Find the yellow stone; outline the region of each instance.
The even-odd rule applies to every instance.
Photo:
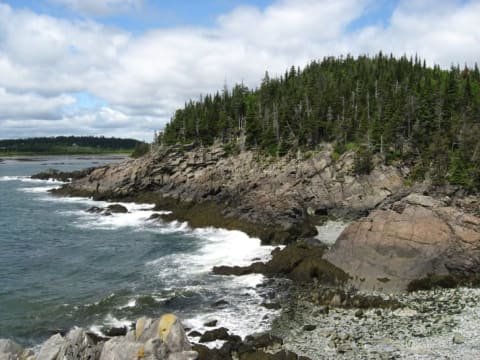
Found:
[[[161,340],[165,340],[172,326],[178,318],[175,315],[171,314],[164,314],[160,319],[158,329],[158,334]]]
[[[145,356],[145,351],[144,346],[141,346],[137,353],[137,358],[140,359],[144,358]]]
[[[136,340],[138,340],[142,334],[143,333],[146,322],[146,318],[144,317],[141,318],[136,321],[135,334]]]

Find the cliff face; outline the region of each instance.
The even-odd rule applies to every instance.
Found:
[[[411,290],[438,285],[445,286],[453,286],[458,283],[476,281],[480,272],[480,217],[465,211],[464,207],[447,197],[438,198],[412,193],[398,201],[380,206],[366,217],[350,224],[344,231],[325,258],[343,270],[352,275],[355,284],[360,287],[388,290],[403,289],[409,286]]]
[[[221,226],[223,221],[227,226],[233,221],[245,224],[251,227],[253,234],[261,237],[264,242],[282,243],[314,235],[315,231],[314,223],[317,216],[330,215],[357,217],[374,207],[390,195],[402,189],[402,175],[399,169],[389,166],[379,165],[368,175],[358,177],[353,174],[354,153],[346,153],[334,162],[331,147],[306,158],[283,158],[274,161],[267,158],[262,158],[252,152],[243,152],[237,155],[227,156],[222,147],[216,146],[204,150],[187,150],[176,147],[164,149],[141,158],[95,169],[86,176],[76,180],[58,192],[65,194],[75,194],[92,195],[97,198],[139,198],[155,202],[162,208],[174,211],[173,216],[191,221],[196,225],[210,225]],[[200,222],[198,216],[203,216]]]

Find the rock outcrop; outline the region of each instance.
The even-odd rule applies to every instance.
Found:
[[[254,273],[261,273],[269,277],[286,277],[292,280],[296,283],[309,283],[313,281],[332,286],[344,284],[348,279],[348,275],[343,271],[322,258],[326,249],[324,247],[306,244],[307,243],[298,242],[288,246],[281,250],[278,248],[272,252],[272,259],[265,263],[259,261],[247,266],[217,266],[213,268],[213,273],[220,275],[244,275]]]
[[[192,360],[197,359],[198,355],[192,348],[181,323],[174,314],[167,314],[156,320],[143,317],[137,320],[134,330],[129,331],[125,336],[120,336],[109,339],[101,338],[80,328],[73,328],[64,338],[59,334],[54,335],[44,343],[38,353],[29,360],[128,360],[142,359],[149,360]],[[0,360],[2,355],[0,350]]]
[[[0,339],[0,360],[35,360],[34,356],[32,351],[23,349],[20,345],[15,342],[11,340],[5,339]]]
[[[450,199],[441,200],[415,193],[411,193],[398,201],[382,206],[370,213],[370,215],[351,224],[346,228],[330,251],[324,258],[351,275],[355,284],[362,288],[389,289],[422,288],[431,285],[454,285],[463,280],[467,281],[475,278],[480,271],[480,217],[468,213],[458,207],[449,204]]]
[[[85,195],[100,199],[127,199],[157,203],[159,209],[173,211],[172,218],[189,221],[193,226],[213,226],[238,229],[259,237],[266,243],[284,243],[293,241],[300,237],[308,237],[317,233],[311,221],[317,216],[329,215],[358,216],[373,208],[387,197],[402,188],[402,172],[395,167],[378,164],[370,175],[358,176],[353,175],[354,154],[350,151],[334,161],[332,148],[326,145],[324,150],[308,156],[286,157],[273,161],[250,151],[228,156],[221,146],[199,149],[186,150],[179,147],[169,147],[141,158],[101,167],[89,172],[85,177],[77,179],[55,192],[64,195]]]
[[[205,332],[201,337],[198,344],[191,344],[188,339],[181,323],[175,315],[167,314],[156,320],[144,317],[137,320],[133,330],[128,331],[126,335],[110,338],[104,338],[79,328],[72,329],[64,337],[57,333],[43,343],[39,351],[35,354],[30,350],[25,350],[13,341],[0,339],[0,360],[197,360],[269,359],[295,359],[310,360],[284,349],[282,339],[266,333],[247,336],[243,341],[241,337],[229,333],[227,328],[219,328]],[[202,344],[218,340],[224,342],[220,348],[210,348]]]

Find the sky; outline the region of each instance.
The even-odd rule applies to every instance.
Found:
[[[473,66],[480,58],[480,0],[184,0],[180,1],[148,0],[0,0],[0,139],[38,136],[87,135],[126,137],[151,141],[155,131],[161,130],[176,110],[187,101],[240,82],[252,88],[257,86],[267,70],[271,76],[279,75],[293,65],[303,67],[311,61],[328,56],[375,54],[381,51],[395,55],[420,56],[430,65],[438,64],[444,68],[459,64]]]

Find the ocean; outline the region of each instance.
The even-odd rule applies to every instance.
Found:
[[[257,286],[265,281],[262,275],[250,275],[238,277],[212,275],[211,270],[214,265],[245,265],[256,259],[268,259],[273,248],[260,245],[260,240],[249,237],[241,232],[210,228],[192,229],[185,223],[148,220],[154,212],[152,205],[125,203],[129,213],[107,216],[86,212],[92,206],[106,207],[109,203],[96,201],[86,198],[65,198],[52,195],[47,191],[62,184],[58,182],[31,180],[30,175],[51,168],[67,171],[89,167],[118,160],[106,157],[45,157],[24,161],[5,159],[0,164],[0,338],[12,339],[25,346],[35,346],[53,334],[77,326],[99,332],[108,327],[129,325],[140,316],[157,317],[167,312],[173,312],[182,318],[187,327],[201,331],[205,330],[204,323],[210,320],[218,320],[218,326],[224,326],[236,334],[243,336],[252,332],[267,330],[277,313],[262,306],[265,292],[272,291],[266,286]],[[220,300],[224,301],[224,306],[213,306]]]

